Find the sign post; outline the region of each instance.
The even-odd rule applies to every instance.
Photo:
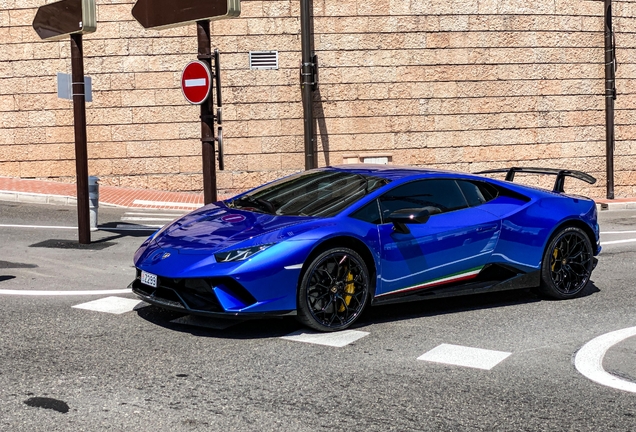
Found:
[[[213,111],[213,103],[212,98],[208,97],[201,105],[200,115],[201,121],[201,132],[204,193],[204,201],[206,204],[217,201],[216,174],[216,165],[214,161],[214,123],[215,117]],[[211,53],[210,20],[197,21],[198,51],[198,59],[206,64],[209,68],[211,65]],[[208,185],[207,189],[204,185]]]
[[[74,124],[76,168],[77,200],[78,218],[79,244],[88,244],[91,242],[90,229],[90,224],[88,180],[88,163],[85,96],[82,34],[71,34],[71,52],[73,100]]]
[[[133,17],[145,28],[164,29],[196,23],[197,29],[198,53],[198,63],[210,71],[212,57],[210,31],[210,21],[236,17],[240,15],[240,0],[137,0],[132,10]],[[203,176],[204,201],[207,205],[217,200],[215,152],[214,144],[216,140],[213,129],[215,118],[213,111],[213,98],[209,96],[211,92],[211,75],[208,93],[199,103],[201,115],[202,168]],[[186,87],[186,83],[182,75],[182,89],[187,100],[192,103],[187,94],[197,94],[196,87],[203,87],[198,85],[204,77],[186,78],[194,80],[192,87]],[[219,151],[220,168],[222,168],[222,157]]]
[[[78,224],[78,236],[80,244],[87,244],[91,243],[90,232],[90,225],[88,179],[88,167],[85,98],[85,84],[83,60],[82,34],[94,32],[96,28],[95,0],[62,0],[57,2],[44,5],[39,8],[33,21],[33,27],[41,39],[52,40],[62,39],[70,35],[71,45],[72,89],[74,120],[77,196]]]

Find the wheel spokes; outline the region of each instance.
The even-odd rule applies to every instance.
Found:
[[[576,292],[583,288],[589,279],[591,273],[590,268],[592,254],[584,238],[575,233],[570,233],[563,236],[556,244],[550,260],[550,269],[553,283],[557,289],[564,293],[571,293]]]
[[[344,327],[356,318],[363,308],[368,290],[368,282],[366,273],[355,257],[345,253],[335,253],[326,257],[314,267],[307,289],[307,302],[314,317],[323,325],[333,328]]]

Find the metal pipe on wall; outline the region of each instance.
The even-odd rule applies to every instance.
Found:
[[[612,25],[612,0],[604,0],[604,17],[605,57],[605,96],[606,118],[606,198],[610,199],[614,199],[614,151],[615,145],[614,122],[614,102],[616,98],[616,89],[615,84],[616,74],[616,65],[614,35]]]
[[[313,103],[312,96],[314,85],[315,67],[311,50],[311,0],[300,0],[301,6],[300,10],[301,32],[301,54],[302,58],[301,69],[301,86],[303,106],[304,132],[305,169],[310,169],[316,167],[314,132]]]

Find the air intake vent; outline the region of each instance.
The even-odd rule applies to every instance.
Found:
[[[278,69],[278,51],[249,51],[249,59],[250,69]]]

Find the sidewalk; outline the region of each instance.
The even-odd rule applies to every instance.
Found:
[[[132,208],[159,209],[193,210],[204,205],[203,194],[176,192],[170,192],[128,188],[100,185],[99,190],[99,205]],[[0,177],[0,201],[6,201],[64,205],[76,205],[76,185],[72,184],[49,181],[17,179],[17,178]]]
[[[170,192],[99,185],[99,205],[132,208],[191,210],[202,206],[204,202],[202,193]],[[76,185],[51,181],[31,180],[4,177],[0,177],[0,201],[5,201],[65,205],[76,205]],[[614,200],[602,199],[596,199],[597,206],[600,211],[609,210],[636,209],[636,198],[619,198]]]
[[[598,210],[602,211],[609,210],[615,210],[636,209],[636,198],[618,198],[613,200],[609,199],[595,199],[597,206]]]

